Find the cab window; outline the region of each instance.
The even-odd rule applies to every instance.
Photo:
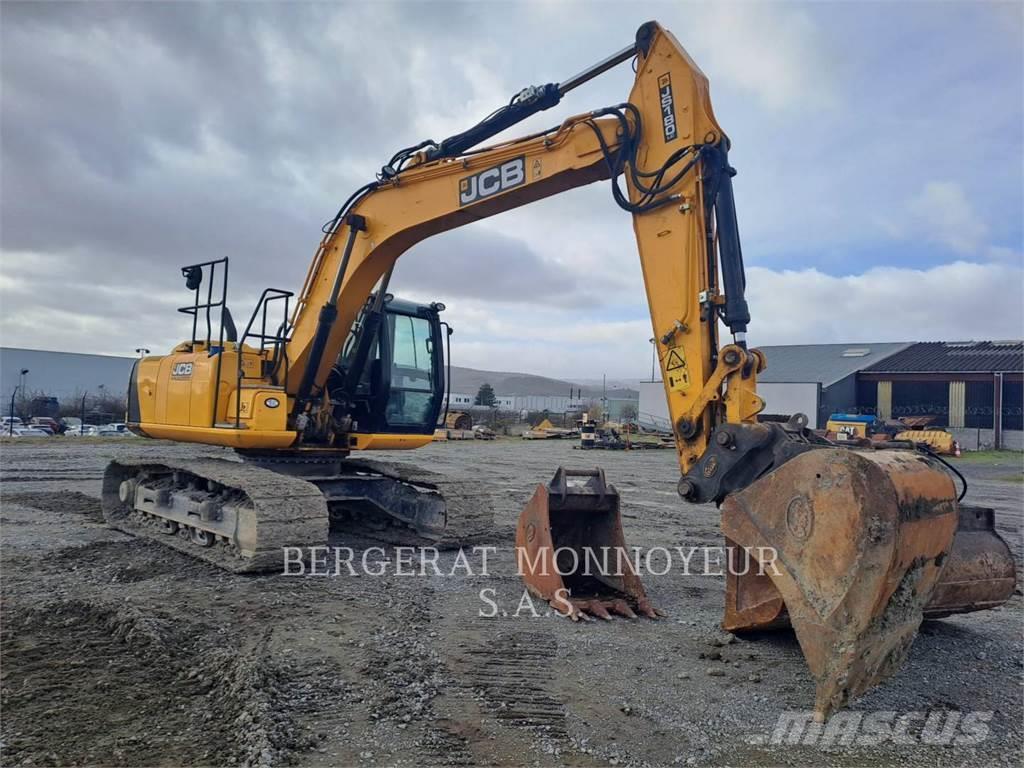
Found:
[[[427,319],[408,315],[394,314],[388,317],[390,336],[392,343],[392,360],[390,390],[386,417],[389,424],[426,426],[434,409],[434,399],[439,394],[434,391],[434,357],[430,323]]]

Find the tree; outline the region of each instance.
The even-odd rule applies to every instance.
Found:
[[[624,421],[635,421],[638,416],[638,411],[637,406],[631,403],[623,405],[620,412],[620,418]]]
[[[474,401],[474,405],[481,405],[483,406],[492,407],[496,405],[496,397],[492,386],[488,383],[483,383],[480,387]]]

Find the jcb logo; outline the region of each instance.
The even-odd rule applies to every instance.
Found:
[[[466,205],[518,186],[525,182],[525,157],[521,156],[508,161],[500,165],[485,170],[460,180],[459,189],[460,206]]]
[[[171,373],[172,377],[190,377],[192,373],[193,363],[189,362],[182,362],[174,365]]]
[[[659,96],[663,123],[663,132],[665,143],[672,141],[678,137],[678,130],[674,113],[674,99],[671,84],[670,75],[666,73],[658,77]]]

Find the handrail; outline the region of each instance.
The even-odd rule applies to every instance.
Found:
[[[211,416],[211,427],[215,427],[219,401],[220,383],[224,345],[224,313],[226,309],[226,301],[228,277],[228,257],[182,267],[182,273],[186,278],[187,287],[195,278],[195,270],[199,270],[194,290],[194,302],[192,306],[179,308],[179,312],[193,315],[192,342],[193,348],[198,342],[197,334],[200,310],[205,310],[206,331],[205,344],[208,355],[212,353],[212,329],[211,310],[220,306],[220,323],[217,347],[217,358],[213,404]],[[217,278],[217,268],[218,264],[223,264],[223,275],[221,279],[221,291],[219,301],[214,301],[213,293]],[[210,267],[207,281],[206,302],[200,303],[200,291],[204,277],[202,271],[204,267]]]
[[[243,351],[246,340],[250,338],[259,340],[259,347],[261,354],[270,344],[273,348],[271,375],[275,376],[283,360],[283,380],[287,380],[289,362],[286,346],[291,329],[289,318],[289,304],[294,292],[273,288],[266,288],[261,294],[247,325],[238,342],[237,351],[236,386],[236,409],[235,428],[241,428],[241,395],[242,383],[245,378],[243,364]],[[268,309],[271,302],[283,300],[283,320],[278,326],[276,332],[267,333],[267,325]],[[258,316],[261,320],[259,334],[252,330]],[[261,360],[260,378],[266,374],[262,366],[265,361]]]

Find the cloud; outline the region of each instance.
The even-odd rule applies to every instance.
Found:
[[[866,341],[912,341],[968,339],[1020,338],[1024,330],[1024,309],[1021,298],[1024,287],[1024,270],[1007,264],[983,264],[959,261],[927,269],[874,268],[860,274],[835,277],[815,270],[777,271],[761,268],[748,269],[748,298],[754,319],[749,332],[753,344],[816,343]]]
[[[1020,299],[1024,283],[1024,269],[1007,264],[982,264],[960,261],[927,269],[875,268],[862,273],[836,277],[812,269],[796,270],[748,269],[748,297],[753,318],[747,338],[752,345],[1013,338],[1024,335],[1024,308]],[[585,308],[546,307],[526,309],[499,302],[480,303],[474,300],[451,301],[446,317],[454,326],[453,364],[495,370],[526,370],[571,380],[589,376],[638,379],[649,375],[651,326],[644,306],[635,304],[623,319],[609,320]],[[999,312],[985,312],[983,307],[1000,307]]]
[[[724,2],[693,6],[693,25],[701,31],[686,42],[700,55],[702,69],[715,75],[717,82],[725,82],[753,95],[772,110],[804,110],[808,107],[829,108],[836,106],[840,99],[835,62],[824,47],[819,27],[806,11],[780,4]]]
[[[430,300],[468,297],[517,304],[536,304],[549,301],[565,306],[604,306],[602,290],[611,288],[606,284],[582,280],[580,274],[560,263],[543,258],[523,240],[477,225],[470,225],[422,241],[401,258],[395,271],[392,286],[393,292],[402,293],[406,288]]]
[[[963,188],[954,181],[928,181],[921,191],[908,202],[906,208],[907,214],[902,226],[896,227],[906,237],[922,237],[964,255],[973,255],[979,253],[989,233],[988,226],[975,210]]]

